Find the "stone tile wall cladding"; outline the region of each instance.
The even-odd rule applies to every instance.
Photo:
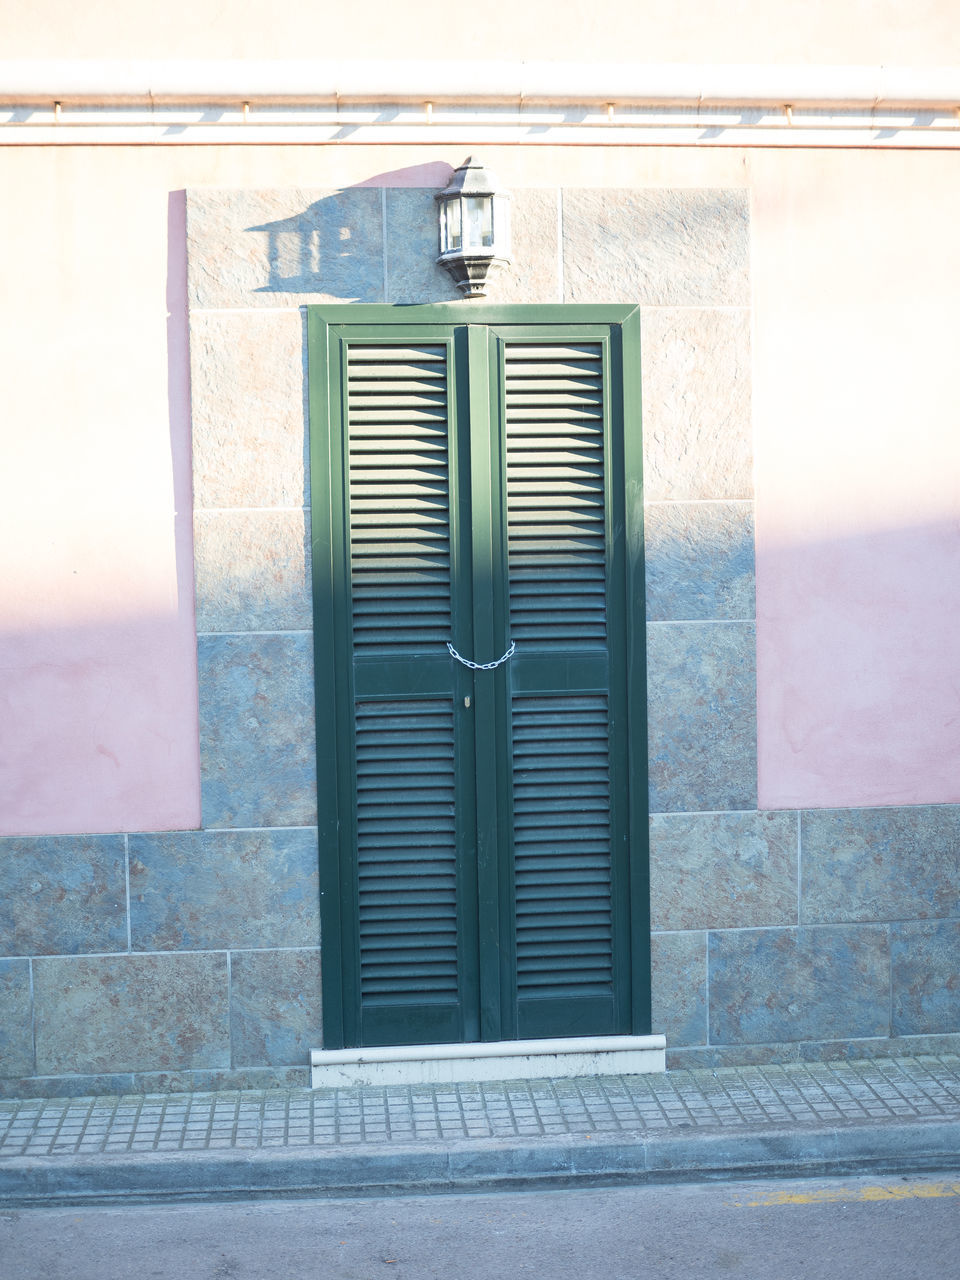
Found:
[[[449,278],[434,265],[434,190],[357,188],[343,191],[197,191],[188,194],[197,602],[204,830],[0,840],[0,1090],[23,1094],[307,1083],[307,1051],[321,1041],[303,304],[320,301],[429,302],[456,296]],[[638,302],[643,306],[644,417],[647,505],[654,1029],[666,1033],[672,1065],[741,1063],[959,1048],[960,809],[948,807],[795,813],[757,811],[747,194],[746,190],[521,190],[514,193],[514,264],[491,285],[492,302]]]

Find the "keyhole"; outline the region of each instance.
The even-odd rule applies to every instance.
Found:
[[[471,699],[469,695],[464,697],[464,707],[469,708],[471,704]]]

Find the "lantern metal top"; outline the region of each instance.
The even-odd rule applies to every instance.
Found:
[[[441,201],[452,199],[462,195],[473,196],[492,196],[497,192],[492,176],[471,156],[466,159],[454,172],[448,185],[444,190],[436,194],[435,199]]]

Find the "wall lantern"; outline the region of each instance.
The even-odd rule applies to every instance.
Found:
[[[437,260],[452,276],[459,290],[467,297],[484,297],[486,277],[491,267],[509,262],[509,196],[496,191],[490,174],[470,156],[454,172],[450,184],[434,198],[438,201],[440,254]]]

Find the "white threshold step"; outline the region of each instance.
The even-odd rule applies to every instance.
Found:
[[[501,1080],[657,1073],[665,1071],[665,1035],[562,1038],[458,1044],[407,1045],[311,1051],[312,1088],[408,1084],[461,1083]]]

